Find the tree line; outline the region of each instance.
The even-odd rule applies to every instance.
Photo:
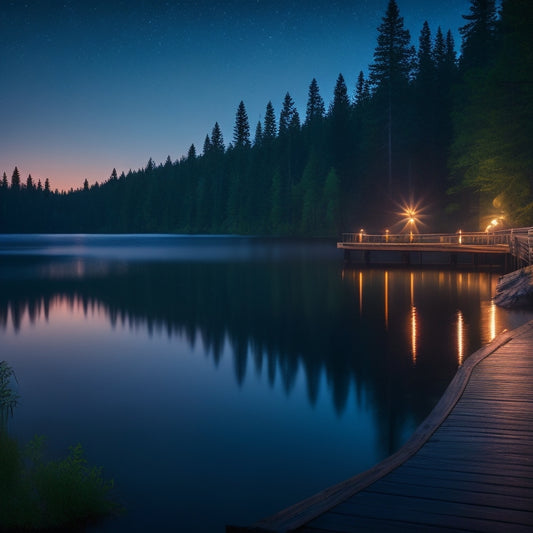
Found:
[[[484,217],[505,216],[508,225],[531,225],[533,217],[531,130],[532,42],[533,3],[523,0],[503,0],[499,13],[493,0],[473,0],[461,31],[462,43],[458,53],[451,31],[431,33],[428,23],[424,22],[415,48],[395,0],[390,0],[380,25],[372,63],[367,74],[360,71],[355,87],[349,89],[342,74],[337,77],[332,100],[327,110],[315,78],[309,85],[305,116],[301,117],[290,94],[286,93],[278,116],[271,101],[266,104],[264,118],[252,129],[243,100],[237,108],[232,141],[226,145],[218,122],[206,136],[201,151],[193,144],[182,159],[156,164],[151,158],[144,168],[118,175],[114,168],[107,180],[64,192],[52,191],[48,180],[36,184],[30,175],[23,183],[17,167],[9,182],[5,171],[0,184],[0,232],[142,232],[227,233],[332,236],[363,227],[376,232],[395,224],[401,204],[416,203],[426,208],[428,228],[435,231],[481,228]]]

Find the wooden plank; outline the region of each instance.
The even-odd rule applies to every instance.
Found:
[[[522,492],[522,496],[515,494],[516,491],[510,491],[506,494],[483,491],[473,491],[465,490],[462,486],[448,487],[414,484],[392,482],[385,478],[374,484],[365,491],[371,494],[376,493],[390,495],[395,495],[426,500],[437,500],[466,505],[478,505],[506,509],[526,511],[531,511],[531,494],[527,494],[527,491]],[[531,523],[533,526],[533,516],[530,516]]]
[[[389,474],[390,479],[395,479],[396,474],[400,479],[402,476],[407,480],[415,478],[422,484],[426,478],[429,482],[436,483],[442,483],[445,487],[447,482],[454,483],[481,483],[489,489],[492,486],[522,489],[522,488],[533,489],[533,478],[526,476],[520,476],[506,470],[497,473],[458,471],[447,468],[427,467],[426,465],[406,464],[400,467],[395,471]]]
[[[466,530],[493,531],[497,532],[508,531],[507,527],[512,524],[522,527],[526,530],[533,526],[533,520],[532,513],[519,510],[502,509],[489,506],[477,505],[410,497],[399,495],[389,495],[365,491],[337,506],[331,514],[343,514],[355,520],[361,517],[417,523],[421,525],[440,525],[453,528],[462,528]],[[312,523],[324,527],[326,523],[318,519]]]

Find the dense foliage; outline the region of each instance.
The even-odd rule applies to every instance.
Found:
[[[337,80],[331,102],[327,110],[315,78],[311,81],[303,124],[290,93],[285,94],[277,122],[273,104],[268,101],[263,122],[256,124],[253,139],[245,105],[242,100],[237,108],[233,140],[226,148],[218,122],[206,137],[201,155],[193,144],[185,158],[156,165],[151,158],[145,168],[118,176],[115,169],[107,181],[67,192],[52,191],[48,180],[35,184],[30,175],[23,183],[16,167],[9,182],[6,173],[0,183],[0,232],[155,232],[277,234],[288,235],[333,235],[363,227],[375,232],[394,225],[400,205],[413,202],[426,207],[428,230],[482,229],[484,217],[505,216],[509,225],[533,223],[532,156],[529,146],[532,124],[532,3],[525,0],[503,0],[501,12],[497,14],[494,0],[473,0],[461,31],[463,41],[459,60],[451,33],[438,28],[433,38],[427,22],[421,30],[416,50],[395,0],[391,0],[378,31],[377,44],[367,78],[360,72],[352,96],[341,73]]]

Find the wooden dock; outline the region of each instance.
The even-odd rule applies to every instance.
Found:
[[[343,533],[365,531],[473,531],[488,532],[533,531],[533,321],[510,332],[504,332],[491,343],[471,355],[460,368],[438,404],[405,446],[396,453],[366,472],[349,479],[250,527],[227,527],[227,532],[256,532]]]
[[[410,232],[399,234],[381,234],[377,235],[367,234],[362,230],[358,233],[343,233],[341,241],[337,243],[337,248],[344,251],[345,262],[349,263],[353,261],[366,264],[379,263],[393,264],[399,262],[391,259],[393,253],[400,258],[400,263],[411,265],[417,264],[421,265],[434,264],[436,256],[442,264],[472,266],[494,266],[494,262],[498,263],[507,271],[532,264],[533,260],[533,228],[515,228],[496,232],[462,232],[443,234],[423,234]],[[471,260],[465,263],[465,257]],[[383,253],[389,253],[384,258]]]

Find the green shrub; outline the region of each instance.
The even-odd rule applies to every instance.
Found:
[[[36,437],[22,450],[17,442],[7,435],[7,421],[18,401],[18,396],[11,390],[11,383],[15,376],[14,372],[5,361],[0,361],[0,530],[29,530],[62,529],[78,527],[119,511],[119,507],[110,496],[113,488],[113,480],[105,481],[102,476],[101,468],[90,467],[84,457],[81,444],[71,447],[69,455],[63,459],[55,461],[45,461],[44,456],[44,437]]]
[[[74,527],[93,521],[119,511],[119,506],[109,497],[113,486],[113,480],[104,481],[100,468],[88,466],[80,444],[70,448],[70,453],[66,458],[56,461],[44,461],[43,456],[44,437],[35,437],[21,453],[17,443],[6,435],[1,435],[0,440],[0,522],[1,528],[34,529],[44,529]]]

